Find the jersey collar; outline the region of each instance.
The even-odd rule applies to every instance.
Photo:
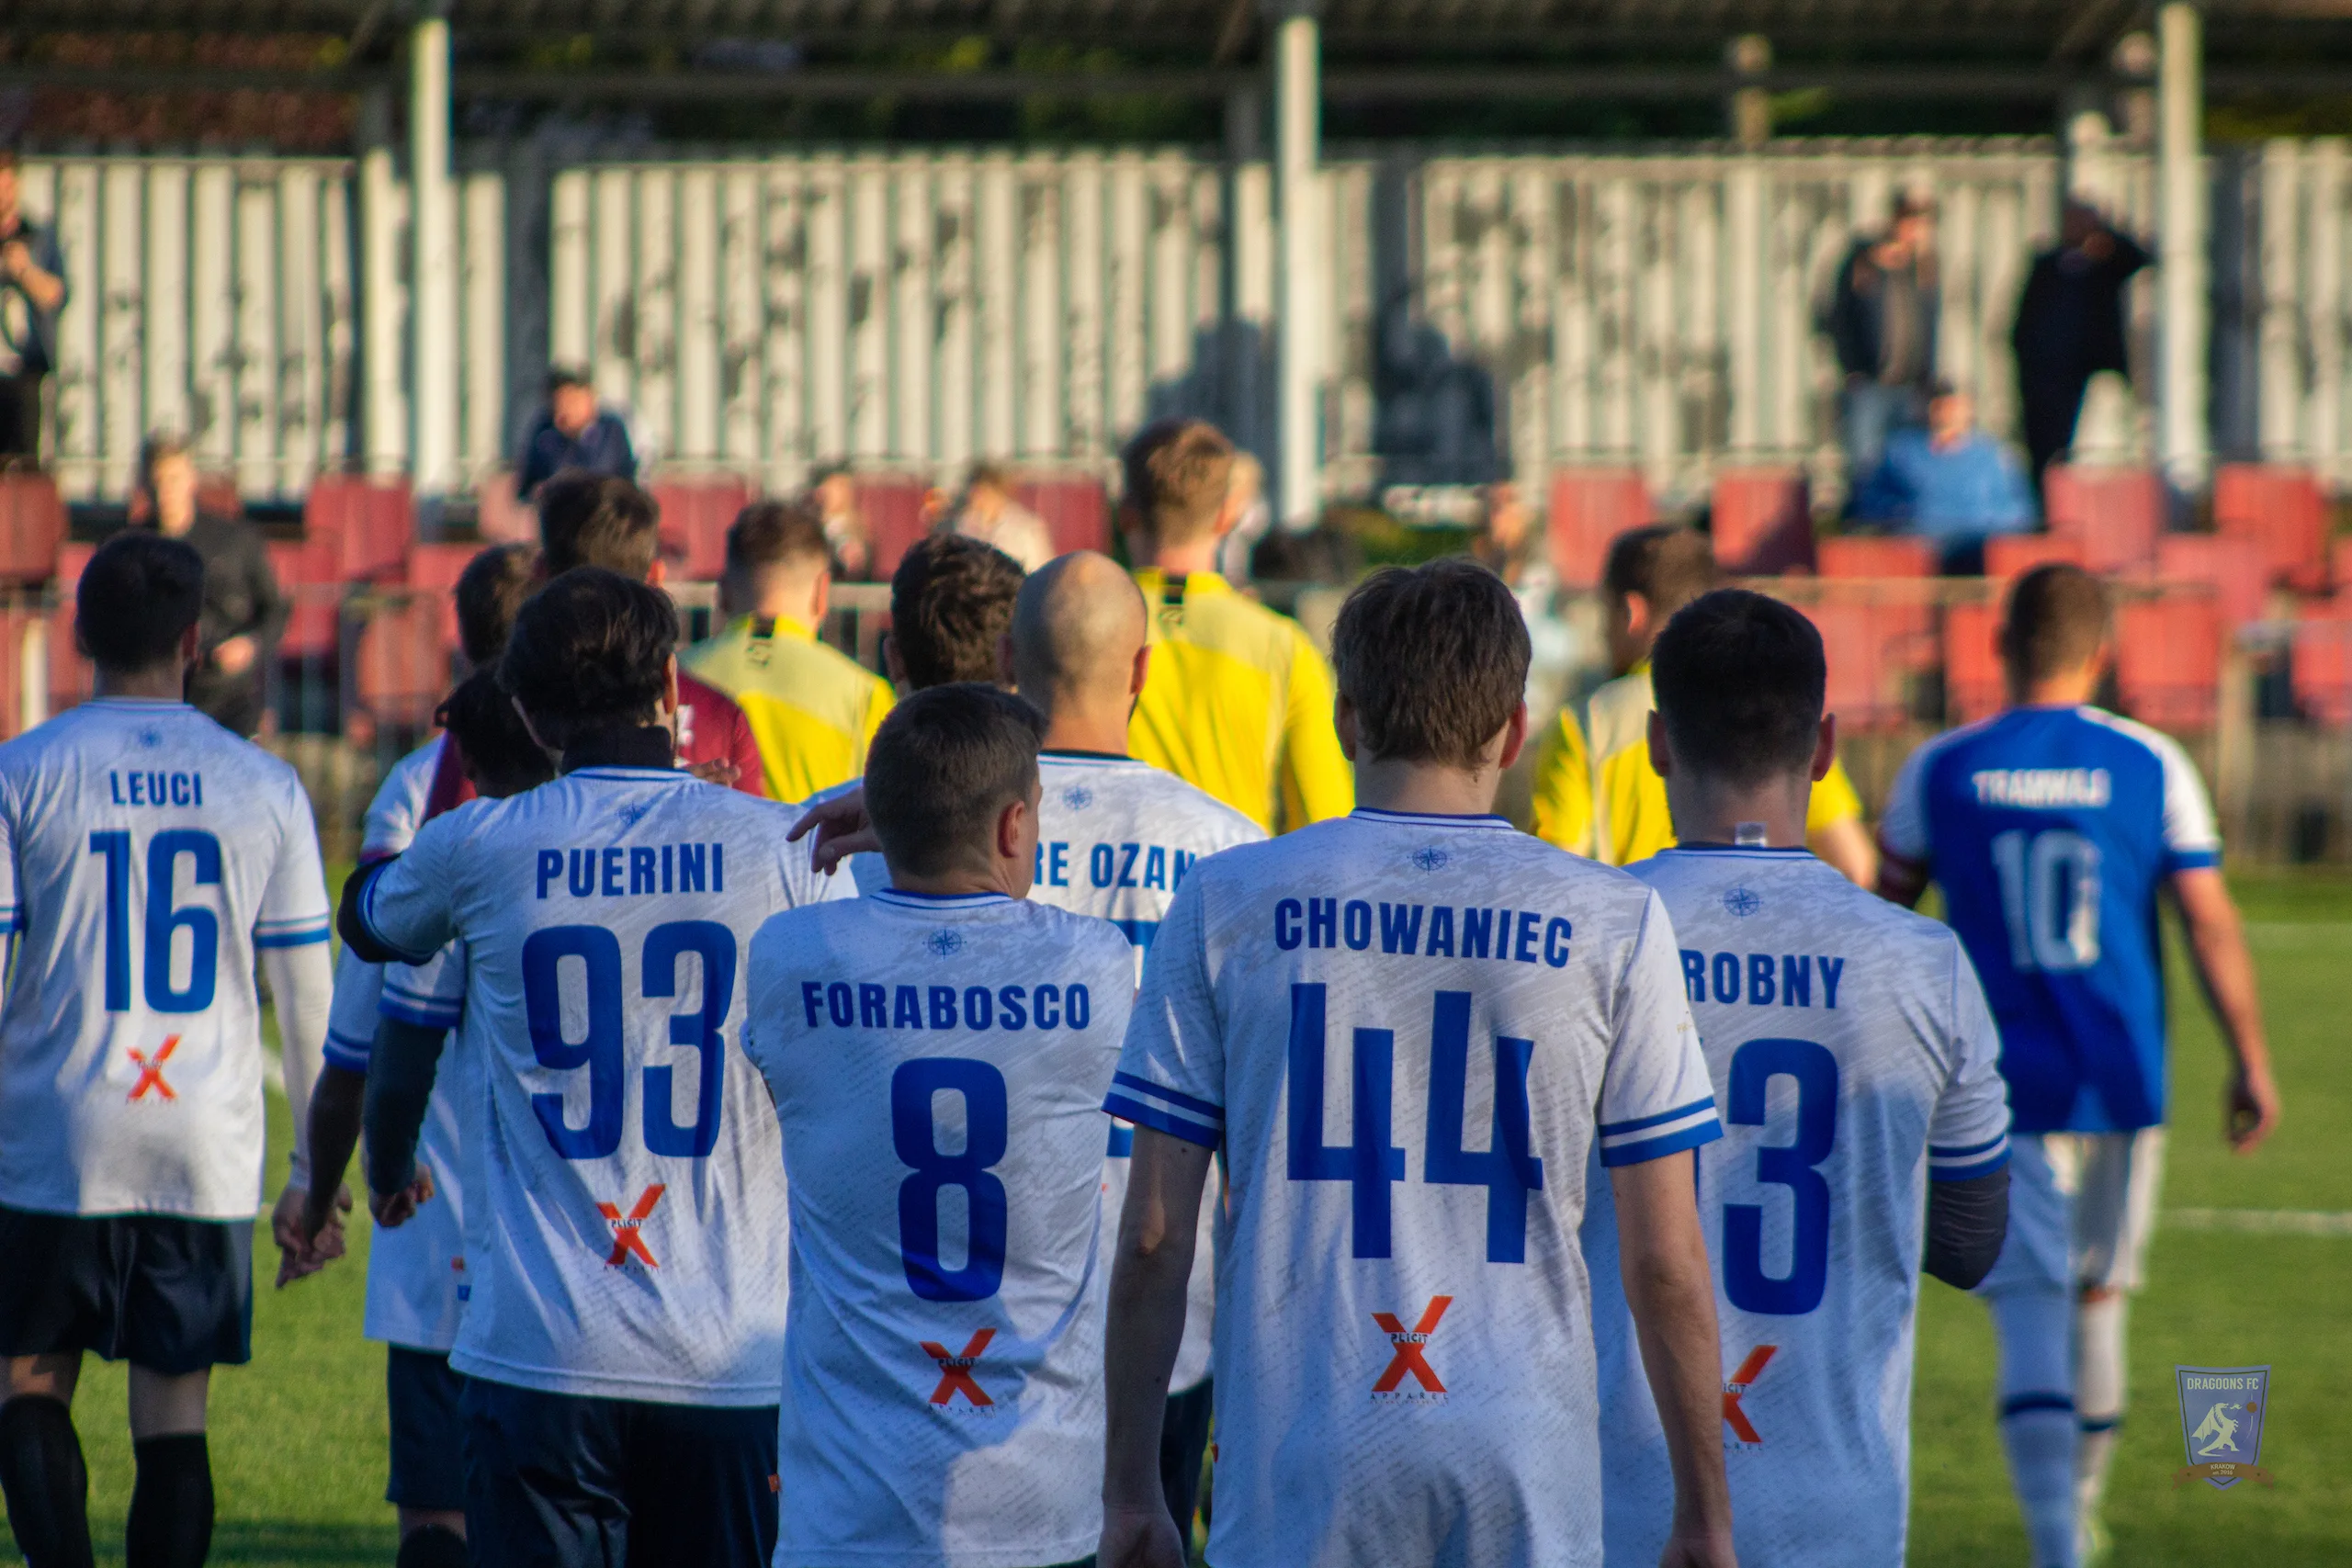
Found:
[[[785,615],[766,616],[748,616],[740,617],[734,626],[749,639],[772,639],[778,637],[801,641],[813,641],[815,634],[809,626],[794,617]]]
[[[164,710],[186,710],[191,707],[185,700],[165,698],[119,696],[88,698],[81,706],[114,708],[152,712]]]
[[[1515,830],[1508,818],[1495,814],[1452,814],[1400,812],[1358,806],[1350,814],[1351,818],[1378,823],[1442,828]]]
[[[1207,570],[1193,572],[1171,578],[1155,566],[1135,570],[1134,578],[1148,604],[1159,604],[1172,590],[1181,599],[1232,592],[1231,585],[1218,573]]]
[[[996,904],[1009,904],[1014,901],[1007,895],[997,892],[985,892],[958,895],[943,895],[887,887],[867,896],[877,901],[899,907],[931,911],[981,908]]]
[[[1802,845],[1736,845],[1679,843],[1658,852],[1662,854],[1682,854],[1724,857],[1743,856],[1817,858],[1810,849]]]
[[[1045,749],[1038,752],[1039,761],[1087,764],[1131,764],[1145,766],[1140,760],[1127,754],[1077,749]]]

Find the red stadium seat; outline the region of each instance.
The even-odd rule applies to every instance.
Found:
[[[1897,728],[1910,718],[1910,680],[1917,671],[1932,667],[1938,651],[1931,633],[1932,609],[1924,600],[1848,594],[1800,606],[1822,635],[1827,664],[1827,707],[1836,714],[1843,732]]]
[[[452,685],[452,639],[444,635],[442,609],[447,597],[421,593],[386,601],[369,612],[357,632],[355,647],[352,688],[357,703],[381,726],[424,728]]]
[[[2151,598],[2126,600],[2117,611],[2116,672],[2119,694],[2125,710],[2143,722],[2174,731],[2210,729],[2216,718],[2224,637],[2222,609],[2214,592],[2174,589]]]
[[[2209,584],[2215,591],[2224,627],[2233,629],[2264,617],[2268,592],[2268,570],[2262,549],[2251,540],[2211,535],[2166,535],[2158,541],[2156,578],[2171,582]]]
[[[856,505],[867,529],[872,553],[871,571],[876,580],[888,581],[909,547],[929,531],[924,504],[932,488],[924,479],[908,476],[860,475],[855,481]]]
[[[2297,626],[2290,655],[2290,678],[2293,694],[2300,707],[2315,721],[2335,728],[2352,727],[2352,616],[2334,615],[2302,620]]]
[[[354,475],[321,474],[314,480],[304,501],[305,540],[320,547],[335,581],[345,582],[373,581],[399,574],[414,537],[414,505],[407,479],[381,481]]]
[[[1803,472],[1793,468],[1731,468],[1718,471],[1713,487],[1712,530],[1715,557],[1724,571],[1733,575],[1772,575],[1794,570],[1812,570],[1815,558],[1808,487]]]
[[[537,543],[537,509],[518,499],[516,488],[517,477],[511,469],[500,469],[486,476],[476,488],[477,529],[483,543]]]
[[[88,660],[78,652],[74,634],[75,593],[81,575],[95,552],[96,545],[68,541],[59,545],[54,560],[58,604],[50,619],[49,653],[50,710],[54,714],[87,699],[92,691],[94,671]]]
[[[2154,558],[2167,504],[2161,477],[2152,469],[2078,468],[2056,464],[2045,474],[2045,506],[2050,536],[2079,542],[2082,564],[2093,571],[2116,572],[2144,565]]]
[[[2307,470],[2257,464],[2227,464],[2216,471],[2213,503],[2216,531],[2224,536],[2251,540],[2263,549],[2272,581],[2302,592],[2318,592],[2325,587],[2328,570],[2325,505],[2315,477]]]
[[[66,529],[65,506],[51,476],[34,469],[0,470],[0,581],[22,584],[39,583],[51,578]]]
[[[1993,537],[1985,543],[1985,576],[1996,581],[2006,581],[2041,565],[2055,562],[2086,565],[2083,545],[2079,539],[2044,535],[2021,535]]]
[[[290,604],[290,615],[277,652],[282,660],[322,659],[336,653],[339,642],[339,615],[345,579],[340,565],[341,542],[338,537],[315,536],[301,541],[269,541],[265,547],[276,576]]]
[[[1937,575],[1940,553],[1933,541],[1909,536],[1850,536],[1816,540],[1815,547],[1819,575],[1825,579],[1863,580],[1923,578]]]
[[[429,542],[417,544],[411,552],[403,585],[435,604],[439,609],[439,621],[445,647],[454,651],[460,643],[454,592],[458,577],[482,547],[471,544]]]
[[[1082,475],[1027,477],[1013,486],[1014,501],[1036,513],[1046,524],[1057,554],[1083,549],[1107,552],[1111,546],[1110,511],[1105,488],[1097,478]]]
[[[1654,501],[1639,470],[1630,468],[1561,468],[1552,472],[1547,535],[1554,566],[1564,586],[1579,589],[1599,586],[1609,545],[1621,533],[1656,522]]]
[[[680,575],[686,581],[715,581],[725,570],[725,536],[739,513],[755,497],[751,484],[739,475],[662,479],[648,486],[661,511],[661,538],[663,550],[678,559]]]
[[[1995,639],[1999,622],[1999,610],[1992,603],[1951,604],[1946,612],[1942,636],[1948,718],[1954,723],[1971,723],[1997,712],[2006,699],[2005,676]]]

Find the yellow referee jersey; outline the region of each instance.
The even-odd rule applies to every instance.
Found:
[[[1647,663],[1594,691],[1587,705],[1589,728],[1579,726],[1573,705],[1565,707],[1539,750],[1533,784],[1533,831],[1548,842],[1613,865],[1633,864],[1675,844],[1664,782],[1650,764],[1646,720],[1654,705]],[[1834,761],[1830,771],[1812,790],[1807,815],[1808,834],[1862,816],[1859,795],[1840,762]]]
[[[1135,574],[1149,608],[1151,655],[1147,680],[1130,723],[1130,750],[1135,756],[1173,773],[1273,831],[1344,815],[1353,807],[1353,779],[1333,728],[1334,685],[1322,656],[1295,622],[1241,595],[1216,573],[1201,572],[1172,579],[1150,568]]]
[[[788,617],[741,617],[684,651],[680,661],[696,676],[729,694],[743,710],[762,758],[769,798],[796,803],[863,774],[869,742],[895,700],[888,683],[836,649],[816,640],[811,629]]]

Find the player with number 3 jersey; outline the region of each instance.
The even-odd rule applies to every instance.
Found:
[[[560,1563],[615,1561],[748,1563],[763,1560],[774,1539],[773,1433],[786,1291],[786,1199],[774,1111],[732,1038],[744,1019],[743,952],[761,919],[822,897],[804,854],[785,845],[785,808],[700,783],[672,766],[675,615],[660,592],[596,569],[574,569],[524,607],[500,671],[540,741],[562,751],[561,777],[514,798],[473,803],[425,824],[407,853],[354,879],[343,928],[361,955],[422,963],[452,939],[463,942],[469,976],[461,1049],[476,1055],[489,1086],[476,1225],[499,1240],[479,1259],[451,1366],[467,1376],[468,1512],[472,1546],[484,1561]],[[403,1177],[370,1165],[378,1191]]]
[[[1834,757],[1835,723],[1823,714],[1826,668],[1819,636],[1799,612],[1761,594],[1725,589],[1699,597],[1665,626],[1654,650],[1658,708],[1649,738],[1681,843],[1630,868],[1663,898],[1680,944],[1680,966],[1727,1134],[1698,1160],[1700,1207],[1713,1260],[1726,1383],[1722,1427],[1738,1556],[1745,1568],[1876,1568],[1903,1561],[1907,1514],[1913,1328],[1920,1268],[1965,1289],[1990,1269],[2005,1230],[2008,1118],[1991,1021],[1973,971],[1950,929],[1879,900],[1804,849],[1808,796]],[[1601,1375],[1607,1560],[1611,1568],[1652,1568],[1666,1545],[1672,1505],[1663,1441],[1617,1275],[1615,1216],[1599,1194],[1584,1224]]]
[[[972,682],[917,692],[885,719],[871,750],[864,796],[889,870],[890,886],[865,897],[775,916],[752,945],[750,1052],[775,1096],[791,1187],[794,1277],[785,1349],[778,1474],[785,1505],[776,1567],[1041,1568],[1085,1558],[1100,1529],[1102,1287],[1098,1214],[1105,1122],[1100,1111],[1132,998],[1132,957],[1115,929],[1026,899],[1036,838],[1038,716],[1020,698]]]

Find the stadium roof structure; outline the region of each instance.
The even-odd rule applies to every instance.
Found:
[[[882,92],[966,98],[1015,97],[1035,92],[1222,94],[1251,79],[1280,17],[1303,10],[1319,20],[1323,95],[1337,99],[1435,100],[1568,93],[1619,98],[1706,98],[1741,88],[1826,88],[1856,97],[2055,97],[2117,72],[2109,52],[2120,36],[2150,27],[2156,6],[2144,0],[13,0],[0,27],[0,77],[105,87],[319,85],[319,72],[147,52],[82,63],[27,48],[46,34],[311,35],[333,41],[337,71],[353,85],[398,73],[398,41],[417,20],[445,17],[461,48],[453,90],[460,96],[865,96]],[[2352,0],[2202,0],[2207,94],[2344,91],[2352,82]],[[1119,51],[1121,64],[1080,73],[989,67],[945,72],[840,59],[885,45],[967,39]],[[1771,64],[1742,73],[1728,62],[1724,46],[1747,34],[1770,40]],[[597,63],[587,70],[546,62],[548,39],[593,43]],[[639,51],[671,62],[666,70],[627,62]]]

